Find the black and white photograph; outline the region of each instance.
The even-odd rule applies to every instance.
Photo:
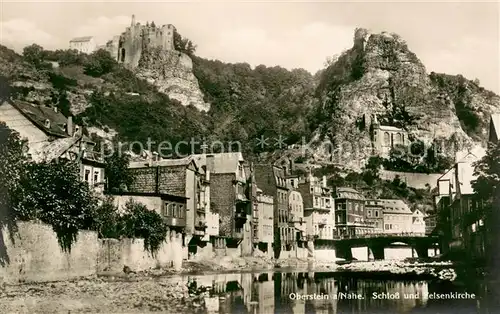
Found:
[[[500,1],[188,1],[0,0],[0,313],[48,313],[297,314],[500,313]]]

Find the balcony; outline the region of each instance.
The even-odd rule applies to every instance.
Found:
[[[172,227],[186,227],[186,220],[183,218],[177,218],[169,217],[165,217],[164,220],[167,226]]]

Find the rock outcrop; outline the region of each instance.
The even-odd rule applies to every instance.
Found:
[[[408,47],[405,41],[399,35],[386,33],[372,34],[366,29],[356,29],[353,47],[345,52],[322,73],[317,92],[320,115],[317,135],[314,141],[317,146],[322,141],[333,142],[335,147],[341,146],[345,143],[361,143],[365,152],[364,156],[347,155],[339,159],[338,163],[358,164],[366,155],[366,146],[370,144],[370,127],[373,117],[377,117],[381,124],[401,128],[407,131],[411,137],[429,143],[437,139],[454,145],[452,149],[456,151],[472,145],[473,141],[463,128],[464,123],[457,115],[456,97],[450,93],[454,88],[446,84],[440,86],[428,75],[424,65]],[[467,99],[471,102],[470,106],[481,113],[479,120],[489,119],[489,114],[499,108],[498,97],[488,96],[472,92]],[[317,158],[331,158],[331,149],[318,148],[315,153]],[[487,123],[480,122],[478,128],[483,128],[478,132],[484,134]]]
[[[197,79],[193,73],[193,66],[191,58],[186,54],[173,50],[168,50],[156,48],[143,49],[139,63],[139,67],[135,69],[137,76],[146,80],[157,87],[159,91],[178,101],[185,106],[191,105],[202,111],[209,111],[210,105],[204,102],[204,96],[200,89]]]

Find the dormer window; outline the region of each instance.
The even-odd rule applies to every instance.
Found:
[[[49,119],[48,119],[46,119],[44,123],[45,128],[50,128],[50,124],[51,126],[50,121]]]

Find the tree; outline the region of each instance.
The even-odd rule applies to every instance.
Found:
[[[485,156],[480,160],[474,164],[475,168],[474,174],[478,178],[471,183],[474,191],[482,203],[484,227],[485,227],[485,242],[486,250],[485,254],[488,259],[489,273],[490,278],[487,280],[493,282],[498,282],[500,275],[498,268],[500,261],[500,255],[498,254],[500,247],[500,233],[498,227],[500,223],[500,142],[491,146],[487,151]],[[491,287],[497,294],[499,293],[497,285]]]
[[[110,156],[105,158],[106,165],[105,168],[105,172],[108,180],[107,185],[107,191],[121,191],[125,190],[132,184],[134,179],[129,170],[128,171],[129,160],[129,156],[119,151],[115,151]]]
[[[66,251],[70,251],[80,229],[94,229],[93,217],[97,206],[97,200],[87,183],[80,180],[80,166],[72,161],[60,159],[47,162],[36,163],[32,162],[26,165],[26,170],[20,180],[20,186],[19,193],[15,194],[17,211],[21,219],[25,220],[38,219],[47,224],[51,225],[58,238],[61,248]]]
[[[109,52],[103,49],[99,49],[91,54],[88,59],[84,66],[84,70],[85,74],[92,76],[98,77],[113,71],[117,65],[116,61],[109,53]]]
[[[474,190],[487,207],[495,206],[500,198],[500,144],[497,144],[490,147],[487,151],[486,155],[480,160],[474,164],[475,170],[474,174],[478,178],[471,183]]]
[[[18,133],[7,127],[4,122],[0,122],[0,230],[7,225],[12,236],[15,229],[15,222],[17,219],[17,214],[15,208],[15,196],[18,192],[20,188],[20,179],[23,174],[25,166],[28,160],[24,153],[27,145],[26,141],[21,139]],[[2,258],[0,255],[0,266],[2,263]]]
[[[94,227],[98,234],[99,238],[114,238],[118,239],[122,236],[124,232],[122,229],[121,217],[118,213],[118,209],[115,205],[113,201],[113,197],[109,195],[104,201],[97,209],[95,213],[94,222]]]
[[[121,218],[123,222],[123,229],[125,232],[125,236],[129,238],[144,238],[144,248],[154,255],[158,250],[163,242],[166,240],[167,232],[167,226],[160,215],[156,212],[148,209],[145,205],[134,201],[131,198],[125,205],[125,213]]]
[[[35,66],[36,68],[40,68],[44,62],[45,58],[45,53],[43,47],[40,46],[36,44],[33,44],[24,48],[23,49],[23,58],[28,62]]]
[[[180,52],[186,53],[188,55],[193,55],[195,52],[197,47],[192,41],[187,38],[183,38],[180,33],[178,33],[175,29],[173,36],[174,45],[174,49]]]

